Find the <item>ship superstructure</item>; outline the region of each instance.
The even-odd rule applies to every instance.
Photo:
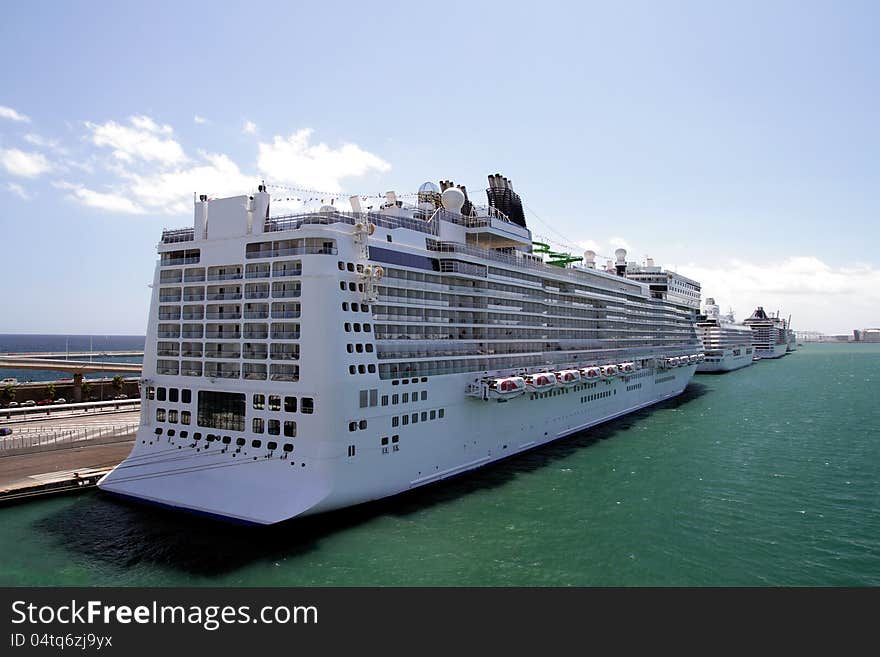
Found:
[[[767,314],[763,307],[758,306],[751,316],[742,323],[752,330],[752,343],[755,351],[754,356],[758,358],[778,358],[786,354],[788,349],[788,337],[785,320],[779,318],[778,313],[774,316]]]
[[[698,319],[696,326],[702,342],[705,359],[697,366],[697,372],[725,372],[741,368],[752,364],[754,348],[752,344],[753,330],[745,326],[736,324],[732,312],[721,316],[719,307],[713,298],[707,298],[704,308],[704,314]]]
[[[422,184],[416,204],[406,205],[390,191],[379,209],[363,209],[359,197],[351,197],[351,212],[325,205],[319,211],[272,217],[264,185],[253,195],[195,202],[194,228],[165,231],[159,245],[145,349],[140,426],[132,454],[99,484],[104,490],[152,502],[251,523],[266,524],[385,497],[465,472],[680,394],[694,374],[702,349],[689,311],[667,299],[656,298],[646,284],[586,264],[548,265],[533,250],[520,199],[507,179],[490,175],[487,206],[479,207],[449,181]]]

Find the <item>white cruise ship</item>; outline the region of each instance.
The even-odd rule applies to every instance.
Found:
[[[704,309],[704,315],[697,321],[696,326],[703,344],[704,360],[698,364],[696,372],[727,372],[753,364],[752,328],[736,324],[732,312],[725,316],[721,316],[719,307],[713,298],[707,298]]]
[[[752,330],[752,343],[755,350],[754,356],[759,359],[768,358],[778,358],[785,355],[788,349],[788,338],[786,330],[785,321],[776,316],[768,315],[760,305],[749,318],[742,323]]]
[[[653,298],[647,285],[587,265],[547,265],[534,252],[519,197],[504,177],[489,176],[488,207],[475,207],[464,190],[448,182],[423,184],[412,207],[389,192],[379,209],[362,208],[359,197],[351,197],[351,212],[327,205],[319,211],[272,218],[265,186],[253,195],[211,200],[202,195],[195,204],[194,228],[165,231],[159,244],[145,348],[140,425],[131,455],[99,482],[103,490],[149,502],[250,523],[267,524],[389,496],[465,472],[681,394],[693,375],[702,350],[689,311],[669,300]]]

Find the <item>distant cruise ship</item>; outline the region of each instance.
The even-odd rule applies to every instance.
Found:
[[[705,357],[698,365],[697,372],[725,372],[745,367],[753,363],[753,330],[745,326],[736,324],[732,313],[721,317],[719,307],[712,298],[707,298],[703,315],[696,324],[703,345]]]
[[[753,331],[752,341],[755,351],[755,356],[759,358],[778,358],[786,354],[788,350],[789,338],[786,330],[785,321],[776,316],[770,316],[764,310],[760,305],[749,318],[742,323]]]
[[[202,195],[195,205],[194,227],[163,232],[159,246],[145,348],[141,420],[132,454],[98,484],[104,491],[248,523],[267,524],[389,496],[466,472],[681,394],[693,375],[703,351],[693,323],[693,304],[653,293],[649,285],[627,278],[625,256],[612,272],[595,269],[594,256],[574,265],[571,257],[546,264],[534,249],[520,199],[506,177],[489,175],[488,206],[475,207],[464,189],[447,182],[422,184],[415,204],[405,204],[389,191],[379,209],[362,208],[360,197],[351,197],[351,212],[330,205],[313,212],[271,217],[265,185],[253,195],[211,200]]]

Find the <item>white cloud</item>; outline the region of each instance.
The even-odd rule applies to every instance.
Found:
[[[2,118],[18,122],[30,123],[32,121],[29,117],[18,112],[14,109],[6,106],[0,106],[0,118]]]
[[[632,252],[632,248],[627,241],[620,237],[612,237],[609,241],[610,245],[615,249],[622,248]]]
[[[239,194],[244,193],[256,187],[257,179],[241,172],[237,164],[224,154],[199,153],[204,163],[185,169],[178,169],[156,172],[149,175],[142,175],[131,173],[124,174],[127,183],[126,187],[139,204],[153,211],[169,214],[182,214],[190,211],[192,207],[192,196],[194,192],[217,196]]]
[[[54,185],[59,188],[70,192],[69,197],[87,206],[118,213],[133,214],[143,214],[144,210],[128,198],[117,193],[107,193],[94,191],[79,184],[75,184],[62,181]]]
[[[208,122],[209,121],[205,118],[199,115],[194,115],[193,119],[196,124],[204,124]]]
[[[129,163],[138,160],[169,166],[183,164],[187,159],[180,144],[167,136],[172,134],[172,128],[167,125],[160,126],[147,116],[134,116],[129,119],[132,127],[119,124],[114,121],[109,121],[103,124],[85,123],[86,127],[91,131],[91,141],[98,146],[112,148],[114,157],[123,162]]]
[[[691,265],[679,268],[679,272],[701,283],[703,297],[712,296],[723,310],[730,306],[736,310],[738,319],[745,319],[759,304],[769,312],[780,311],[783,317],[792,316],[792,327],[796,330],[815,330],[827,333],[851,333],[852,329],[880,325],[880,270],[869,265],[849,267],[833,267],[814,256],[794,256],[770,262],[758,263],[735,259],[710,267]]]
[[[26,192],[24,188],[18,183],[8,182],[5,186],[6,190],[24,200],[29,200],[33,197]]]
[[[312,129],[302,129],[285,138],[276,135],[271,143],[259,143],[258,167],[260,172],[273,182],[286,183],[323,191],[334,192],[341,191],[341,178],[364,175],[371,171],[386,172],[392,167],[379,157],[362,149],[354,144],[343,144],[339,149],[332,149],[323,143],[310,144]]]
[[[601,245],[593,240],[581,240],[576,243],[581,249],[586,250],[591,250],[598,254],[601,252]]]
[[[250,120],[244,122],[243,129],[244,134],[256,134],[257,130],[257,125]]]
[[[36,177],[53,169],[53,165],[43,154],[36,152],[29,152],[16,149],[0,149],[0,163],[10,174],[22,177],[32,178]]]

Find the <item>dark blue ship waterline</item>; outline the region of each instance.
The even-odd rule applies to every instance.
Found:
[[[810,345],[788,356],[722,375],[698,376],[679,398],[447,482],[384,501],[266,528],[239,527],[118,500],[98,491],[0,508],[0,585],[230,585],[235,586],[398,585],[880,585],[880,406],[880,345]]]

